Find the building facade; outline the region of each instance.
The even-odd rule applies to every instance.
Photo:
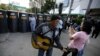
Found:
[[[81,7],[79,8],[80,12],[80,13],[85,14],[90,1],[91,1],[91,0],[74,0],[72,7],[72,10],[75,10],[77,7]],[[90,9],[90,10],[93,9],[100,9],[100,3],[99,5],[100,1],[100,0],[92,0],[92,3],[91,2]],[[69,7],[71,3],[72,2],[69,2]],[[70,0],[70,1],[71,1],[72,0]]]
[[[45,1],[46,0],[31,0],[30,3],[30,7],[35,7],[41,9],[41,6],[44,5]]]

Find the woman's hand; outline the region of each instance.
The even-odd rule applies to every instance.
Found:
[[[43,46],[42,43],[38,42],[37,41],[37,45],[42,46]]]
[[[69,27],[69,35],[70,37],[76,32],[73,27]]]

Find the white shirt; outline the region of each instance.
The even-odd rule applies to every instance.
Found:
[[[57,29],[58,28],[62,29],[63,28],[62,24],[63,26],[63,21],[61,20],[60,19],[57,25]]]
[[[70,18],[68,18],[67,21],[67,23],[70,23]]]
[[[33,32],[35,30],[36,22],[36,21],[35,17],[29,17],[29,18],[31,29]]]
[[[29,21],[35,21],[35,17],[29,17]]]
[[[53,35],[53,31],[52,30],[50,30],[50,23],[43,23],[36,29],[37,30],[37,32],[41,32],[41,34],[44,34],[44,36],[50,37],[49,38],[52,38]],[[58,34],[59,33],[58,29],[55,30],[56,32],[55,32],[55,38]],[[45,35],[44,33],[46,33]],[[50,31],[49,30],[50,30]],[[48,31],[49,31],[49,32]],[[47,33],[46,32],[47,32]]]

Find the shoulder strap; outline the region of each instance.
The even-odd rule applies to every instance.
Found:
[[[51,29],[46,32],[42,34],[43,36],[47,33],[51,31],[53,29]]]

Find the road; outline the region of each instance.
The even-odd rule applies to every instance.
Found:
[[[0,56],[37,56],[38,50],[33,48],[31,44],[31,33],[30,32],[26,33],[21,33],[17,32],[19,33],[8,33],[0,34]],[[84,55],[82,56],[100,56],[100,34],[97,39],[90,38],[90,42],[86,47],[84,53]],[[67,47],[67,45],[69,41],[69,39],[67,31],[63,32],[62,33],[60,39],[61,42],[64,47]],[[53,52],[52,56],[61,56],[63,52],[61,50],[54,48],[53,47]],[[70,53],[69,56],[71,55]]]

